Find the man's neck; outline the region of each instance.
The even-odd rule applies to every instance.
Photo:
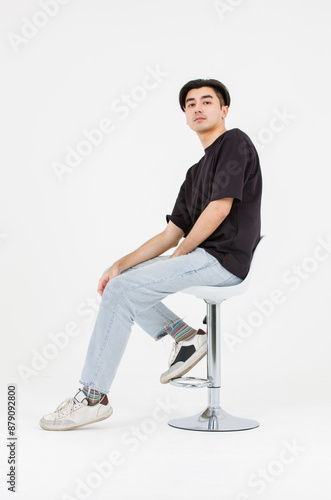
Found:
[[[209,146],[221,135],[228,130],[225,127],[224,123],[222,123],[222,124],[213,130],[199,133],[198,134],[200,141],[204,149],[205,149]]]

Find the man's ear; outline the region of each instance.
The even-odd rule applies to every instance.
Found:
[[[229,106],[227,105],[223,105],[221,109],[222,111],[222,118],[226,118],[227,114],[228,114]]]

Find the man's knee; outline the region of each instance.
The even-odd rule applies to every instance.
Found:
[[[116,295],[123,294],[132,287],[132,282],[131,284],[130,276],[127,276],[119,275],[108,282],[105,288],[104,292],[107,296],[112,295]]]

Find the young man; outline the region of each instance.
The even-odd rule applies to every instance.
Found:
[[[59,405],[53,413],[44,416],[40,421],[41,428],[48,430],[67,430],[108,418],[113,413],[107,395],[128,341],[133,323],[138,323],[153,339],[158,340],[169,333],[175,340],[173,353],[167,370],[161,376],[161,382],[165,383],[186,373],[206,354],[206,332],[192,328],[162,303],[162,298],[194,285],[225,286],[239,284],[247,275],[254,250],[260,238],[260,213],[262,182],[258,154],[249,137],[238,128],[227,130],[224,121],[228,113],[231,98],[227,89],[220,81],[199,79],[188,82],[180,91],[179,100],[181,108],[185,113],[187,125],[196,132],[204,149],[204,156],[187,171],[171,215],[166,215],[167,225],[165,229],[134,251],[113,264],[99,280],[98,292],[103,296],[90,342],[80,381],[83,386],[73,398],[69,398]],[[161,256],[165,251],[176,247],[171,256]]]

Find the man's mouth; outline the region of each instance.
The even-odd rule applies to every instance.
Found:
[[[199,117],[201,116],[197,117],[193,120],[195,121],[198,121],[206,119],[203,117]]]

